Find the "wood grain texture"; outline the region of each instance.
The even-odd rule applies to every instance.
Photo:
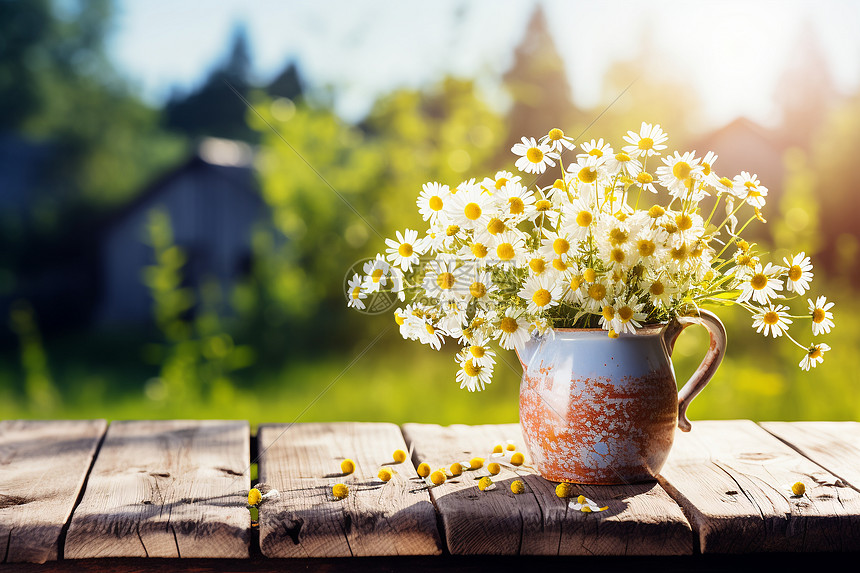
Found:
[[[43,562],[57,559],[59,554],[58,545],[62,530],[68,520],[84,482],[95,452],[107,426],[105,420],[55,421],[32,421],[10,420],[0,422],[0,562]]]
[[[568,503],[555,495],[556,484],[540,477],[532,468],[522,468],[515,473],[507,468],[494,478],[495,490],[482,492],[477,489],[476,472],[468,472],[430,490],[441,520],[449,552],[456,555],[682,555],[693,553],[692,530],[680,508],[656,482],[619,486],[576,486],[576,491],[610,508],[606,511],[590,514],[568,509]],[[524,443],[518,424],[478,426],[406,424],[402,427],[407,442],[414,446],[413,463],[428,462],[433,468],[446,467],[456,461],[467,460],[474,456],[487,457],[494,445],[511,439],[521,448]],[[526,492],[518,495],[511,493],[510,483],[519,477],[526,482]]]
[[[111,424],[91,472],[83,498],[72,518],[64,550],[65,557],[72,559],[96,557],[247,557],[249,553],[250,521],[246,496],[249,488],[250,430],[246,421],[124,421]]]
[[[760,426],[836,476],[855,489],[860,490],[860,423],[851,421],[843,422],[761,422]]]
[[[841,484],[837,477],[787,446],[750,420],[695,422],[690,433],[678,433],[668,460],[661,473],[661,483],[683,507],[699,536],[701,551],[705,553],[726,553],[847,551],[860,549],[860,496],[857,491]],[[789,488],[796,481],[805,482],[807,494],[803,496],[793,496]]]
[[[262,553],[269,557],[325,557],[441,554],[441,546],[435,513],[428,492],[418,490],[410,478],[418,478],[409,460],[402,464],[394,464],[392,456],[395,449],[407,449],[397,425],[381,423],[329,423],[320,424],[270,425],[261,426],[258,433],[260,480],[281,492],[281,498],[265,500],[260,509],[260,541]],[[345,500],[333,500],[330,488],[337,482],[349,485],[350,494]],[[383,465],[396,471],[394,479],[384,484],[375,478]],[[355,461],[356,473],[346,476],[341,474],[340,464],[346,457]]]

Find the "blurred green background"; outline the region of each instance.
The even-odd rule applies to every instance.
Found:
[[[450,184],[513,167],[510,146],[523,135],[539,136],[556,125],[571,135],[608,138],[619,148],[622,134],[644,122],[661,124],[670,134],[670,149],[715,150],[719,173],[757,172],[768,189],[767,223],[750,231],[774,262],[801,249],[814,256],[814,292],[835,301],[836,328],[825,340],[833,349],[820,367],[803,374],[796,346],[756,335],[747,316],[731,308],[717,309],[729,332],[729,352],[715,379],[690,407],[690,417],[767,420],[860,419],[860,392],[855,363],[860,338],[857,263],[860,199],[853,171],[860,146],[860,43],[852,32],[860,15],[849,2],[648,3],[494,2],[389,3],[367,11],[344,2],[264,4],[172,2],[34,1],[0,2],[0,314],[0,418],[241,418],[253,421],[374,420],[488,424],[516,420],[520,368],[514,353],[501,351],[492,387],[475,395],[457,389],[453,345],[437,351],[400,339],[390,313],[365,316],[345,308],[344,277],[355,262],[374,255],[397,228],[422,228],[414,201],[424,181]],[[687,379],[705,353],[706,333],[696,326],[681,336],[674,358],[678,379]],[[797,331],[802,342],[812,341],[803,324]]]

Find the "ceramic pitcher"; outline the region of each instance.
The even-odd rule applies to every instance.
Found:
[[[702,310],[699,316],[678,318],[666,324],[649,326],[637,330],[635,334],[623,334],[616,338],[609,338],[606,331],[595,329],[554,329],[553,334],[538,339],[534,338],[516,349],[524,370],[520,391],[520,422],[529,454],[540,474],[548,480],[592,484],[623,484],[653,479],[663,466],[673,442],[676,427],[688,432],[692,426],[686,416],[687,407],[713,376],[725,352],[726,338],[724,326],[714,314]],[[678,394],[671,356],[676,339],[684,328],[694,324],[704,325],[710,336],[710,347],[702,363]]]

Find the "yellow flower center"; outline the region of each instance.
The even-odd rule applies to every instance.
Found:
[[[514,215],[519,214],[523,214],[525,205],[523,201],[518,197],[511,197],[508,199],[509,207],[509,212]]]
[[[665,214],[665,210],[659,205],[654,205],[647,211],[650,217],[655,219],[660,217]]]
[[[515,254],[513,246],[509,243],[501,243],[496,247],[497,254],[500,260],[507,261],[513,259]]]
[[[534,273],[538,275],[544,272],[546,267],[546,264],[544,260],[539,258],[536,258],[529,261],[529,266]]]
[[[648,137],[644,137],[639,140],[638,145],[639,150],[649,150],[653,148],[654,142],[652,138]]]
[[[471,346],[470,348],[470,352],[474,358],[481,358],[486,355],[484,354],[486,353],[485,349],[481,346]]]
[[[470,285],[470,292],[471,296],[477,299],[484,297],[487,291],[486,287],[483,283],[479,282],[475,282]]]
[[[675,220],[679,230],[688,230],[693,227],[693,222],[692,218],[688,215],[684,213],[677,215]]]
[[[384,273],[383,269],[374,269],[371,275],[371,279],[373,283],[379,283],[379,282],[381,278]]]
[[[767,286],[768,280],[767,276],[762,273],[757,273],[751,278],[750,283],[753,289],[758,290],[762,290]]]
[[[575,220],[578,226],[583,227],[588,227],[592,223],[593,219],[593,215],[588,211],[583,210],[578,213]]]
[[[551,141],[556,141],[561,140],[564,136],[564,132],[558,128],[554,128],[549,131],[548,136]]]
[[[262,494],[258,489],[254,488],[249,491],[248,498],[248,505],[253,506],[259,504],[262,499]]]
[[[536,290],[532,297],[532,301],[539,307],[543,307],[550,303],[551,299],[551,293],[545,289],[541,288]]]
[[[583,277],[587,283],[592,283],[595,281],[596,277],[596,273],[594,269],[592,268],[586,268],[584,272],[583,273]]]
[[[565,190],[566,184],[565,186],[565,182],[561,179],[556,179],[553,184],[552,187],[559,190]]]
[[[438,274],[436,282],[439,287],[444,290],[450,290],[454,286],[455,280],[454,275],[449,272],[444,272]]]
[[[552,207],[552,203],[548,200],[543,199],[535,202],[535,207],[538,212],[544,212],[550,210]]]
[[[541,162],[544,158],[544,154],[542,150],[536,147],[532,147],[528,149],[526,156],[529,161],[536,164]]]
[[[570,289],[572,290],[576,290],[580,287],[582,280],[580,277],[572,277],[570,281]]]
[[[620,162],[626,162],[631,160],[631,157],[626,153],[624,152],[620,152],[615,155],[615,159]]]
[[[507,184],[508,181],[509,180],[503,177],[500,177],[497,181],[496,179],[495,186],[496,190],[500,190],[501,189]]]
[[[504,332],[508,334],[516,333],[519,328],[519,323],[513,318],[509,317],[505,317],[500,320],[499,328]]]
[[[604,299],[606,295],[606,288],[601,284],[594,284],[589,287],[588,291],[588,295],[595,301],[600,301]]]
[[[670,249],[670,254],[673,259],[677,261],[682,261],[687,258],[688,254],[688,248],[686,244],[684,244],[676,248]]]
[[[677,161],[674,165],[672,170],[673,174],[677,179],[684,180],[688,179],[691,173],[692,168],[687,162],[681,161]]]
[[[413,248],[411,244],[407,243],[403,243],[398,247],[398,252],[401,257],[408,257],[412,256],[413,252]]]
[[[436,330],[431,324],[427,323],[425,326],[426,331],[430,334],[434,334]]]
[[[599,158],[603,156],[603,151],[597,148],[592,148],[594,149],[589,150],[588,154],[591,156],[594,156]]]
[[[826,318],[826,314],[824,310],[820,308],[815,308],[812,314],[812,318],[813,322],[819,324],[823,322]]]
[[[637,182],[644,185],[648,184],[653,182],[653,176],[649,173],[644,171],[637,174]]]
[[[560,258],[557,258],[552,261],[553,268],[559,271],[565,271],[568,267],[564,261]]]
[[[711,171],[711,165],[705,162],[700,163],[703,167],[703,174],[706,176],[710,175]]]
[[[629,236],[628,232],[622,229],[618,228],[613,228],[609,234],[609,239],[611,244],[616,245],[622,244],[626,242]]]
[[[474,202],[470,202],[464,206],[464,214],[468,220],[477,220],[481,216],[482,212],[481,206]]]
[[[402,326],[405,322],[405,317],[398,315],[400,314],[394,313],[395,321],[397,324]]]
[[[801,267],[797,265],[790,266],[788,273],[788,278],[793,281],[798,281],[802,276],[802,271]]]
[[[665,291],[665,287],[661,281],[654,281],[649,288],[650,294],[654,296],[658,296],[662,295]]]
[[[446,235],[449,236],[453,236],[457,234],[460,230],[460,227],[457,225],[451,225],[447,227],[446,231]]]
[[[625,251],[619,248],[613,248],[610,253],[610,259],[612,262],[620,264],[623,263],[626,257]]]
[[[637,242],[637,247],[638,251],[641,257],[647,257],[652,255],[656,251],[656,246],[654,242],[648,239],[643,239]]]
[[[570,248],[569,242],[563,238],[556,238],[553,243],[553,249],[555,253],[560,255],[568,252]]]
[[[602,313],[603,317],[608,321],[611,321],[615,316],[615,308],[609,305],[603,306]]]
[[[822,352],[819,347],[814,347],[808,354],[810,358],[815,359],[816,359],[822,356]]]
[[[428,204],[430,208],[434,211],[439,211],[444,207],[443,202],[441,198],[437,196],[432,196],[429,200]]]
[[[733,184],[732,180],[727,177],[722,177],[719,179],[719,183],[724,186],[728,188],[732,188]]]
[[[583,167],[579,172],[577,176],[579,180],[585,183],[589,184],[595,182],[597,178],[597,170],[592,167]]]
[[[625,323],[632,319],[634,312],[632,308],[626,305],[618,309],[618,315],[621,320]]]
[[[744,181],[744,186],[750,191],[757,188],[757,186],[754,182],[750,181],[746,181],[745,183]]]
[[[477,258],[484,258],[488,254],[488,250],[486,246],[481,243],[473,243],[470,248],[473,255]]]
[[[750,248],[750,246],[748,242],[744,240],[738,240],[737,243],[738,248],[744,252],[747,252]]]
[[[474,363],[472,358],[470,359],[464,363],[463,368],[467,375],[471,377],[475,377],[479,375],[483,367]]]
[[[762,321],[766,324],[769,325],[776,325],[779,321],[779,315],[774,311],[769,311],[764,314]]]
[[[487,225],[487,229],[491,234],[496,235],[503,232],[506,228],[504,222],[499,219],[494,217],[489,221]]]

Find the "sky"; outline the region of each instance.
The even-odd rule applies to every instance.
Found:
[[[490,81],[485,90],[493,101],[498,87],[492,81],[511,64],[513,50],[521,39],[536,0],[435,0],[431,2],[379,0],[256,1],[118,0],[115,26],[109,44],[110,57],[150,103],[162,102],[174,89],[187,90],[200,83],[227,52],[232,33],[238,22],[247,26],[256,80],[268,81],[293,58],[311,85],[333,87],[337,109],[346,119],[360,120],[376,96],[399,87],[415,87],[430,84],[445,73]],[[773,98],[782,69],[800,50],[802,35],[816,34],[837,88],[846,94],[860,87],[860,2],[836,0],[607,1],[543,0],[555,43],[564,59],[576,104],[588,108],[610,101],[616,94],[603,94],[603,75],[614,61],[634,58],[643,45],[650,45],[663,73],[691,84],[702,101],[704,125],[718,126],[742,115],[771,126],[778,121]]]

